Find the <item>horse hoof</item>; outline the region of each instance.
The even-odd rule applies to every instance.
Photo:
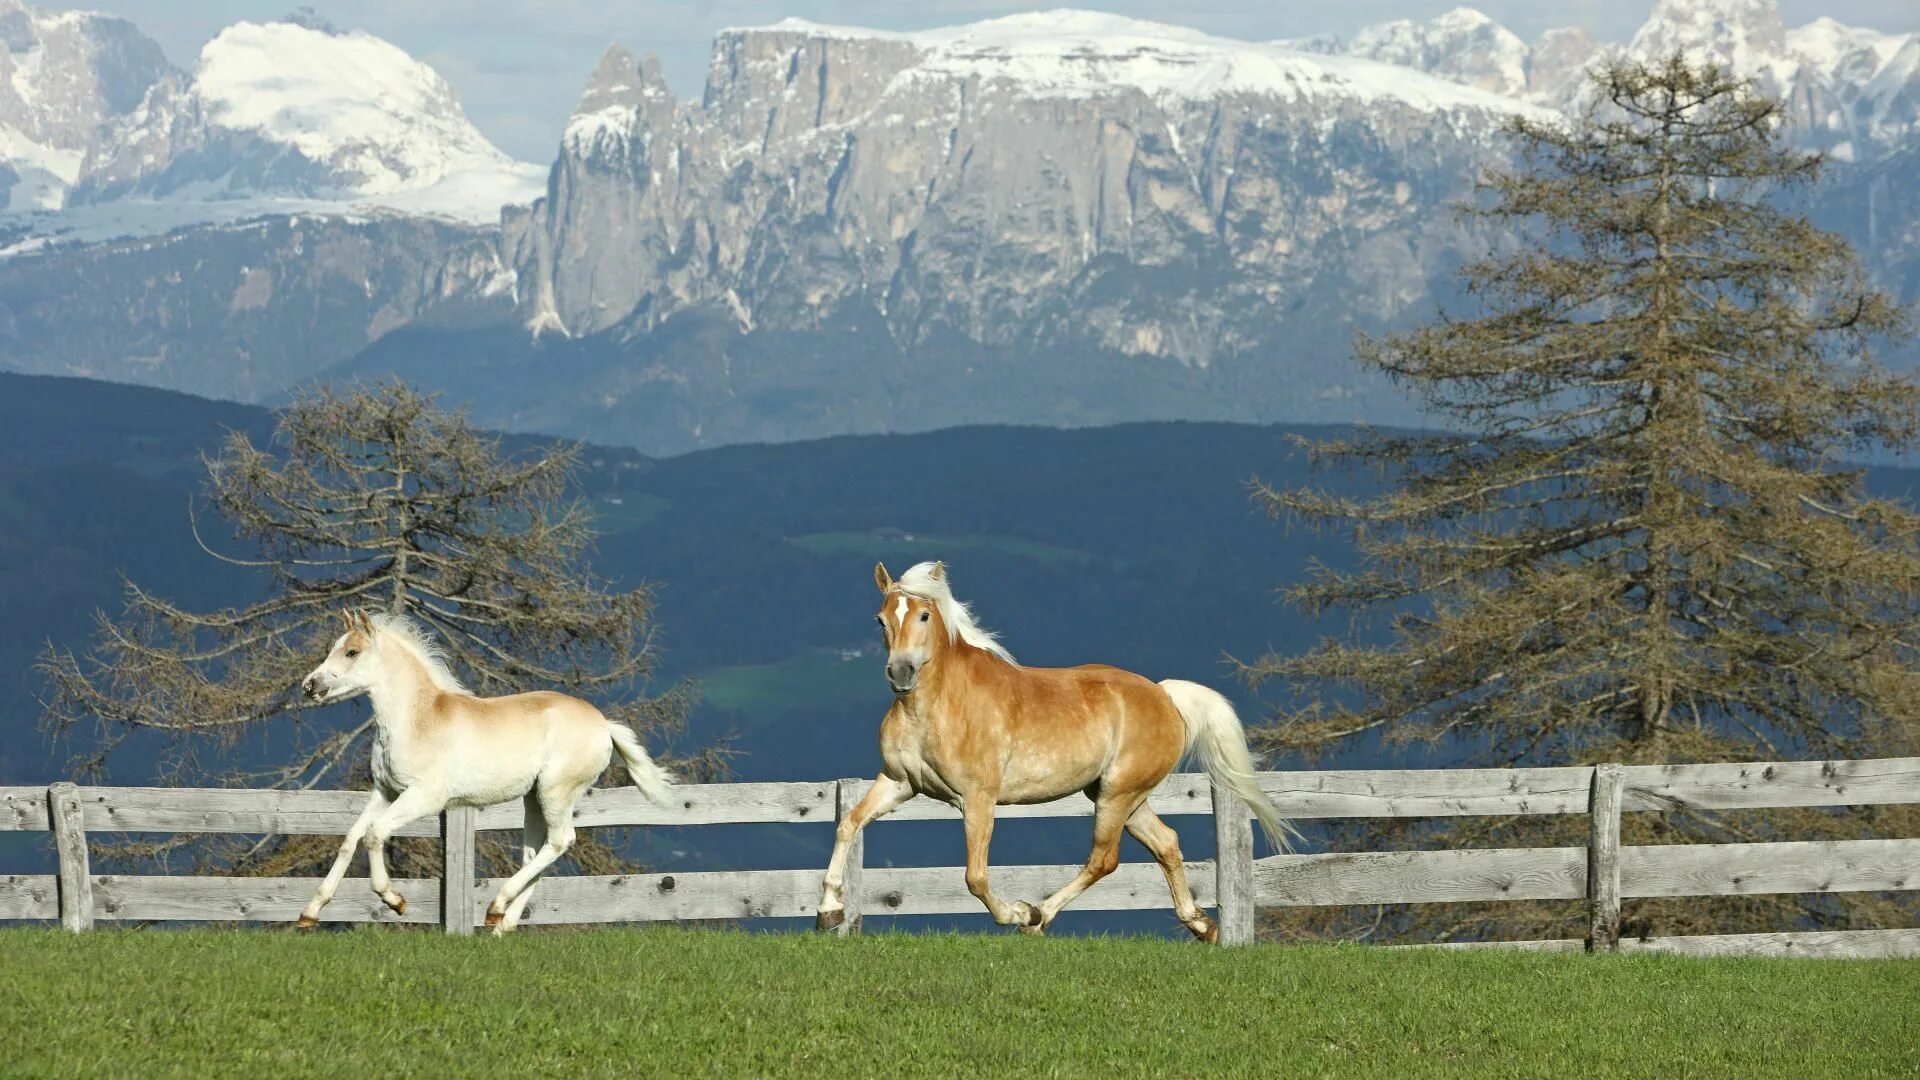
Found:
[[[1209,944],[1217,944],[1219,937],[1219,925],[1217,921],[1209,919],[1205,924],[1204,929],[1195,932],[1197,937],[1201,942]]]
[[[817,913],[816,926],[817,931],[825,932],[837,930],[845,923],[845,909],[824,910]]]
[[[407,903],[404,897],[397,894],[391,899],[386,901],[388,905],[395,914],[399,916],[404,916],[407,909]]]
[[[1045,929],[1042,912],[1035,906],[1023,901],[1013,904],[1014,924],[1021,933],[1036,936],[1044,935]]]
[[[303,913],[297,920],[295,924],[296,929],[306,930],[316,928],[319,924],[319,920],[312,916],[307,915]]]
[[[497,929],[501,924],[504,918],[504,912],[495,911],[490,908],[485,915],[485,926]]]

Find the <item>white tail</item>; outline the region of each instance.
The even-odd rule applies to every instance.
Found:
[[[1196,751],[1211,779],[1246,803],[1260,823],[1270,843],[1281,853],[1292,851],[1292,841],[1299,836],[1257,784],[1255,765],[1241,724],[1230,702],[1220,693],[1194,682],[1170,679],[1160,682],[1186,723],[1188,751]]]
[[[673,776],[653,761],[633,731],[623,724],[608,720],[608,727],[614,746],[626,767],[632,782],[651,800],[662,805],[670,804],[673,797],[670,788],[674,781]]]

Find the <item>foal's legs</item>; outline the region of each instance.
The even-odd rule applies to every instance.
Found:
[[[892,779],[883,773],[875,781],[861,801],[838,823],[834,847],[823,881],[823,897],[818,909],[816,927],[822,931],[838,928],[844,921],[844,878],[851,843],[866,824],[890,812],[914,796],[914,789],[905,782]]]
[[[523,798],[524,812],[523,839],[523,864],[532,861],[546,842],[548,832],[545,818],[535,792],[530,792]],[[510,929],[518,924],[533,892],[533,885],[529,886],[508,906],[502,927]]]
[[[586,783],[571,785],[561,789],[538,789],[537,793],[547,832],[546,840],[530,859],[504,884],[487,911],[486,922],[498,934],[512,929],[513,924],[506,921],[508,907],[527,891],[538,877],[569,850],[575,838],[575,830],[572,823],[574,805],[591,780],[591,776]]]
[[[368,854],[371,887],[395,913],[404,915],[407,906],[404,897],[392,890],[384,855],[386,842],[394,832],[417,819],[442,809],[446,802],[445,794],[425,784],[417,784],[404,791],[376,817],[367,830],[364,841]]]
[[[1171,892],[1177,917],[1201,940],[1211,942],[1217,939],[1217,926],[1194,901],[1185,875],[1183,859],[1179,846],[1177,834],[1143,803],[1126,822],[1126,831],[1148,848],[1164,872]]]
[[[1092,848],[1086,864],[1069,883],[1042,903],[1028,933],[1042,933],[1062,909],[1088,888],[1115,870],[1119,862],[1118,849],[1122,829],[1129,816],[1145,801],[1147,790],[1116,795],[1103,786],[1096,800]]]
[[[317,925],[320,911],[333,897],[370,825],[391,804],[377,788],[371,792],[365,808],[344,839],[334,863],[315,895],[300,915],[296,925],[303,929]]]
[[[1023,930],[1041,925],[1041,913],[1026,901],[1017,901],[1011,904],[1004,903],[990,891],[988,876],[988,855],[994,824],[996,796],[972,791],[963,799],[963,812],[967,851],[966,881],[971,893],[983,902],[997,923],[1004,925],[1019,925]]]

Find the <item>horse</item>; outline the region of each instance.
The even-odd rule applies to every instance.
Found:
[[[1122,828],[1146,846],[1165,873],[1179,920],[1201,941],[1216,942],[1219,928],[1192,899],[1176,834],[1147,807],[1147,797],[1189,751],[1196,751],[1212,780],[1247,803],[1277,850],[1288,851],[1291,829],[1256,782],[1254,763],[1240,722],[1227,698],[1204,686],[1176,679],[1158,682],[1107,664],[1054,669],[1022,667],[955,596],[941,562],[921,562],[895,579],[878,563],[873,576],[883,598],[878,616],[887,653],[885,674],[894,696],[879,731],[884,767],[863,799],[839,822],[816,919],[819,930],[832,930],[845,923],[844,880],[850,845],[864,826],[921,793],[962,811],[967,851],[966,883],[999,924],[1042,935],[1064,906],[1116,869]],[[1004,902],[989,887],[988,854],[997,805],[1045,803],[1082,791],[1095,803],[1092,850],[1085,865],[1071,881],[1036,907],[1024,901]]]
[[[312,928],[335,892],[360,843],[367,848],[372,888],[395,914],[405,914],[406,899],[392,889],[383,852],[390,836],[408,823],[452,805],[486,807],[520,796],[524,803],[523,866],[503,884],[487,910],[486,923],[498,935],[517,926],[537,878],[569,849],[574,839],[573,809],[618,751],[633,784],[656,803],[670,804],[672,775],[653,762],[631,729],[607,719],[592,703],[546,690],[485,699],[466,690],[451,672],[435,642],[416,622],[404,616],[349,612],[344,630],[323,662],[302,680],[303,694],[316,705],[337,702],[365,691],[372,699],[376,732],[372,753],[373,790],[321,886],[298,919],[297,927]]]

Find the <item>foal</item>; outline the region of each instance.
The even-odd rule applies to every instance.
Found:
[[[999,923],[1040,934],[1076,896],[1116,868],[1122,828],[1148,847],[1167,878],[1178,918],[1201,940],[1215,941],[1218,927],[1191,898],[1176,834],[1147,807],[1146,798],[1189,750],[1196,750],[1212,779],[1248,804],[1276,847],[1286,851],[1289,828],[1257,784],[1245,735],[1229,701],[1211,689],[1177,679],[1156,683],[1116,667],[1092,665],[1067,669],[1022,668],[952,594],[940,562],[914,565],[896,581],[878,564],[874,579],[884,598],[878,617],[888,649],[886,675],[895,697],[879,732],[884,768],[863,800],[839,824],[816,924],[826,930],[844,923],[844,878],[849,846],[861,828],[920,793],[950,803],[963,812],[967,850],[966,883]],[[1048,802],[1082,791],[1095,801],[1092,852],[1075,879],[1036,907],[1024,901],[1004,902],[988,887],[988,852],[996,805]]]
[[[365,809],[346,836],[331,870],[297,922],[302,928],[316,925],[363,839],[368,853],[371,887],[394,912],[404,914],[407,901],[392,889],[384,857],[385,842],[398,828],[450,805],[487,806],[520,796],[525,805],[523,867],[503,884],[488,909],[486,922],[498,935],[515,927],[531,897],[532,883],[573,844],[573,807],[618,751],[634,784],[654,802],[669,803],[671,776],[652,761],[631,729],[608,720],[592,704],[554,691],[482,699],[468,692],[449,671],[434,644],[413,621],[402,616],[369,616],[355,611],[324,662],[302,681],[303,692],[314,702],[331,703],[365,691],[372,699],[376,732],[372,753],[373,789]]]

